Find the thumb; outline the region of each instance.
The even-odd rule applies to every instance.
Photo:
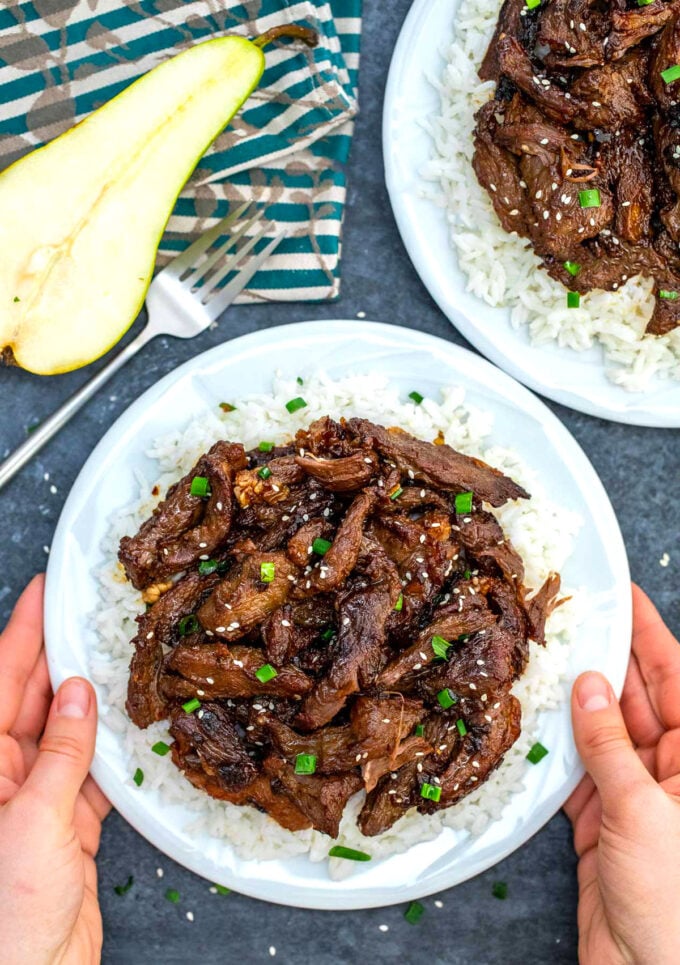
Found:
[[[77,797],[87,776],[94,752],[97,716],[96,711],[96,699],[92,686],[85,679],[75,677],[65,680],[54,697],[35,763],[24,786],[25,790],[38,795],[48,802],[64,821],[71,822]]]
[[[572,696],[572,719],[576,745],[583,763],[598,789],[602,803],[603,811],[613,817],[630,797],[635,786],[648,785],[652,780],[644,765],[633,748],[617,699],[607,679],[599,673],[589,672],[579,676],[574,685]]]

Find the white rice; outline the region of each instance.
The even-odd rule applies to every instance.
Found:
[[[145,775],[140,795],[158,788],[165,802],[180,802],[196,815],[186,830],[205,831],[216,838],[228,840],[241,856],[269,860],[306,852],[313,861],[326,860],[331,839],[316,831],[288,832],[258,810],[217,801],[192,787],[167,757],[159,757],[149,750],[154,741],[168,738],[167,725],[162,721],[142,732],[129,721],[124,709],[135,617],[143,608],[139,592],[126,582],[115,556],[120,536],[134,532],[160,498],[149,496],[155,483],[163,495],[169,485],[189,470],[199,455],[220,437],[242,442],[249,449],[264,438],[281,444],[320,415],[363,416],[385,425],[399,425],[418,436],[432,441],[440,430],[448,443],[465,452],[484,458],[516,479],[532,493],[532,499],[510,503],[496,512],[505,530],[525,561],[528,586],[538,587],[552,569],[559,571],[570,554],[581,519],[549,501],[533,471],[511,449],[483,447],[492,427],[491,415],[464,403],[463,389],[448,388],[439,402],[426,398],[420,406],[400,400],[399,390],[380,375],[354,376],[333,382],[320,371],[301,389],[294,381],[275,379],[272,393],[238,400],[238,410],[225,414],[218,409],[157,442],[148,454],[158,462],[158,478],[140,481],[140,500],[117,514],[103,548],[105,562],[100,571],[101,603],[93,617],[100,645],[92,658],[92,675],[106,695],[100,706],[105,723],[120,734],[129,758],[130,779],[138,766]],[[477,835],[501,815],[512,794],[522,788],[527,768],[526,754],[538,730],[538,715],[565,699],[561,682],[566,670],[570,643],[576,626],[577,593],[572,601],[557,610],[548,623],[546,649],[532,645],[529,669],[514,689],[522,704],[522,735],[490,780],[456,806],[430,817],[411,811],[379,837],[364,838],[355,823],[364,795],[359,793],[347,806],[338,840],[378,857],[407,850],[413,843],[434,838],[445,824]],[[354,863],[330,858],[330,873],[337,878],[351,871]],[[290,416],[285,402],[303,392],[307,407]]]
[[[427,124],[434,142],[433,156],[423,172],[425,179],[439,183],[437,192],[425,190],[437,204],[444,205],[460,268],[467,278],[467,289],[492,306],[507,306],[512,327],[527,326],[533,344],[556,342],[560,347],[581,351],[601,345],[607,377],[629,391],[645,391],[653,378],[680,379],[680,328],[662,337],[643,335],[653,309],[652,278],[632,277],[616,292],[594,291],[582,296],[579,309],[567,309],[565,288],[539,267],[540,261],[525,239],[510,235],[502,228],[486,192],[480,186],[472,168],[474,114],[493,94],[495,84],[481,81],[476,73],[494,30],[500,6],[499,0],[462,0],[456,11],[453,41],[444,53],[446,66],[441,79],[433,81],[440,95],[440,113]]]

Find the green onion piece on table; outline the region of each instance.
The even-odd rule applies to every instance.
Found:
[[[188,714],[192,713],[200,708],[201,704],[200,700],[197,698],[193,698],[181,705],[184,712]]]
[[[411,924],[417,924],[425,913],[425,908],[420,901],[411,901],[403,917]]]
[[[331,547],[332,543],[329,541],[322,538],[315,538],[312,543],[312,548],[313,552],[319,555],[324,555]]]
[[[446,659],[450,645],[449,641],[440,636],[433,636],[431,643],[434,654],[441,659]]]
[[[210,495],[210,489],[208,477],[197,476],[192,479],[190,490],[191,496],[202,497],[206,497]]]
[[[492,888],[492,894],[495,898],[503,900],[507,898],[508,890],[507,882],[499,881],[493,883]]]
[[[441,787],[425,782],[421,785],[421,795],[424,799],[431,800],[438,803],[442,794]]]
[[[260,568],[260,576],[261,582],[270,583],[274,581],[275,577],[275,564],[271,562],[262,562]]]
[[[157,741],[151,748],[152,752],[160,756],[166,756],[170,751],[170,746],[166,742],[162,741]]]
[[[526,757],[532,764],[536,764],[542,760],[550,752],[540,742],[536,742],[527,754]]]
[[[457,514],[463,514],[470,513],[472,509],[473,499],[473,494],[472,491],[461,493],[455,495],[455,510]]]
[[[119,885],[114,886],[114,891],[117,895],[121,896],[128,892],[132,886],[134,881],[134,878],[131,874],[128,878],[125,884]]]
[[[408,397],[417,405],[421,404],[424,398],[420,393],[414,390],[410,393]]]
[[[223,895],[228,895],[231,893],[231,889],[216,883],[212,885],[211,890],[218,894]]]
[[[371,860],[371,856],[364,852],[338,845],[331,847],[328,853],[328,857],[334,857],[357,861],[367,861]]]
[[[175,889],[167,889],[165,893],[165,898],[172,903],[177,904],[180,900],[180,896],[179,892]]]
[[[310,775],[315,773],[317,758],[314,754],[298,754],[296,757],[294,770],[296,774],[303,775]]]
[[[275,678],[278,674],[274,667],[270,664],[265,664],[256,671],[255,670],[255,675],[261,683],[266,683]]]
[[[302,408],[306,407],[307,405],[306,401],[301,397],[297,397],[286,403],[286,408],[289,413],[292,414]]]
[[[601,207],[601,197],[599,189],[587,189],[585,190],[581,190],[578,195],[581,208],[586,208]]]
[[[437,693],[437,700],[443,709],[447,709],[449,708],[458,702],[457,696],[451,692],[450,688],[446,688]]]

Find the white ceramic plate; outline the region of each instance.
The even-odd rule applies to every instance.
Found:
[[[463,385],[470,403],[494,413],[493,443],[511,444],[539,473],[552,497],[583,516],[584,526],[572,558],[562,572],[567,586],[587,585],[597,604],[572,656],[570,675],[593,666],[608,674],[616,688],[622,687],[631,629],[629,573],[622,538],[606,493],[582,450],[552,413],[524,388],[480,358],[442,340],[413,331],[367,322],[317,321],[258,332],[224,344],[188,362],[153,386],[118,419],[88,459],[65,504],[50,551],[46,594],[46,636],[50,675],[55,686],[72,673],[89,676],[88,655],[95,642],[89,616],[98,607],[95,573],[102,559],[100,547],[112,515],[136,497],[135,469],[152,479],[153,465],[144,453],[158,435],[177,429],[219,403],[228,385],[230,398],[270,389],[274,370],[297,376],[323,369],[336,378],[352,373],[376,371],[386,374],[407,393],[414,387],[436,399],[443,385]],[[327,909],[349,909],[390,904],[436,892],[477,874],[516,849],[550,819],[576,784],[580,771],[566,707],[544,715],[537,736],[552,751],[539,767],[528,769],[526,790],[515,797],[502,818],[477,839],[446,829],[436,840],[415,846],[406,854],[358,865],[353,875],[340,883],[331,881],[323,864],[313,864],[305,857],[269,862],[243,861],[228,844],[181,830],[191,818],[181,807],[163,805],[154,793],[140,793],[130,782],[130,767],[119,736],[101,721],[92,773],[119,812],[145,837],[169,856],[206,878],[252,896],[284,904]]]
[[[493,308],[466,290],[466,281],[449,240],[445,211],[422,196],[420,173],[432,153],[432,140],[423,125],[423,118],[439,113],[439,96],[427,78],[440,78],[445,62],[441,53],[450,45],[458,0],[415,0],[405,21],[392,60],[384,101],[383,142],[387,187],[402,239],[421,279],[445,315],[482,354],[529,387],[573,409],[623,423],[664,427],[680,427],[680,384],[656,379],[646,393],[631,393],[611,383],[604,374],[602,350],[596,347],[581,353],[551,345],[532,346],[525,327],[515,331],[509,321],[509,309]]]

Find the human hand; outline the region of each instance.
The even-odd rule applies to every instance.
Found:
[[[63,682],[53,701],[43,646],[42,607],[44,577],[35,577],[20,598],[5,631],[0,636],[0,869],[0,958],[5,965],[42,965],[46,963],[76,963],[80,965],[99,961],[102,941],[102,927],[97,895],[97,878],[94,858],[99,844],[101,822],[111,807],[88,774],[94,748],[96,724],[96,697],[90,684],[77,677]]]
[[[606,679],[598,673],[582,674],[575,683],[572,698],[572,717],[577,747],[588,773],[564,807],[573,824],[575,849],[578,855],[579,901],[578,905],[579,955],[580,965],[678,965],[680,953],[680,647],[643,591],[634,585],[632,652],[620,705]]]

